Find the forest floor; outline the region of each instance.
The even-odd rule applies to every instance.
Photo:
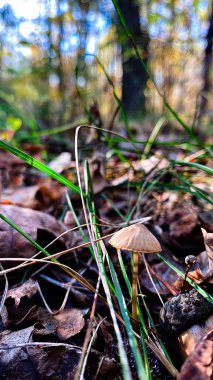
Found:
[[[132,379],[172,379],[176,376],[180,379],[210,379],[212,375],[213,354],[213,287],[212,283],[213,259],[213,184],[211,175],[211,162],[202,149],[194,154],[183,152],[183,148],[148,146],[146,155],[141,158],[128,143],[118,143],[116,153],[92,136],[93,141],[86,141],[89,152],[81,151],[79,161],[61,147],[58,153],[52,152],[53,159],[48,162],[47,166],[79,187],[83,193],[68,190],[63,184],[32,167],[16,156],[1,149],[0,160],[2,184],[0,212],[1,313],[0,332],[0,379],[80,379],[91,380],[124,379],[125,369],[130,371]],[[139,264],[137,295],[138,320],[131,320],[132,252],[124,249],[119,252],[108,242],[113,233],[127,226],[142,222],[159,241],[163,251],[138,255]],[[43,146],[24,145],[22,150],[42,162]],[[122,363],[122,346],[126,354],[127,363]],[[119,335],[122,339],[119,346]]]

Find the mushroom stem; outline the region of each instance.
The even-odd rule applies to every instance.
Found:
[[[133,326],[135,331],[137,332],[138,328],[137,319],[137,288],[138,270],[138,253],[137,253],[133,251],[133,265],[132,284],[132,310]]]

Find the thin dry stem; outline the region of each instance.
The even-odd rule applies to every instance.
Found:
[[[164,303],[160,294],[157,288],[150,272],[148,264],[144,254],[143,252],[143,258],[147,273],[154,288],[163,306],[164,304]]]

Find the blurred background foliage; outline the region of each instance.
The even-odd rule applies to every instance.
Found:
[[[135,58],[132,46],[124,33],[111,0],[29,0],[0,0],[0,107],[1,137],[22,136],[24,130],[36,135],[46,129],[72,124],[76,124],[90,118],[91,113],[100,120],[99,113],[105,126],[117,109],[117,103],[113,91],[121,98],[126,113],[130,119],[136,121],[142,127],[146,119],[153,125],[162,114],[169,116],[164,104],[143,66]],[[119,0],[118,3],[143,59],[162,95],[190,128],[195,122],[207,132],[213,120],[212,69],[213,9],[211,0],[175,0],[169,1],[147,0]]]

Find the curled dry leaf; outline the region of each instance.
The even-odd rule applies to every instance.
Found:
[[[5,346],[5,348],[8,346],[13,346],[19,344],[24,344],[29,342],[33,331],[33,326],[30,326],[30,327],[17,331],[10,332],[9,330],[5,330],[4,332],[0,333],[0,367],[8,364],[13,361],[16,356],[18,356],[21,350],[21,347],[7,350],[2,348]]]
[[[7,299],[9,298],[13,298],[15,302],[15,306],[18,306],[20,303],[22,297],[26,296],[30,299],[31,297],[37,293],[37,289],[38,289],[37,285],[37,281],[33,280],[34,279],[30,279],[24,283],[20,286],[13,289],[10,289],[7,294]]]
[[[37,282],[32,279],[30,279],[18,287],[9,290],[5,302],[5,309],[7,313],[3,318],[4,325],[8,328],[13,328],[21,325],[26,322],[26,320],[36,321],[36,298],[34,297],[37,293]]]
[[[203,249],[203,241],[198,219],[197,214],[193,209],[190,204],[184,206],[179,203],[172,205],[173,209],[168,208],[168,209],[161,213],[160,221],[160,225],[163,230],[162,240],[172,251],[175,255],[179,257],[180,255],[185,256],[191,252],[195,255],[199,254]]]
[[[193,271],[188,272],[187,277],[194,281],[194,283],[198,284],[198,285],[202,283],[205,279],[202,272],[201,272],[200,268],[198,268]],[[179,278],[173,283],[173,285],[178,291],[189,290],[187,289],[192,289],[192,286],[181,277],[177,277]]]
[[[0,149],[0,161],[1,181],[2,188],[10,186],[14,184],[14,178],[22,172],[26,165],[25,162],[11,153],[6,151],[1,148]]]
[[[62,379],[74,379],[75,371],[81,354],[81,350],[70,347],[70,348],[58,346],[57,343],[53,346],[45,347],[36,345],[28,346],[24,345],[29,341],[26,339],[20,340],[19,337],[20,332],[22,332],[23,338],[29,338],[29,334],[25,329],[20,331],[9,334],[9,335],[13,335],[13,340],[7,341],[6,344],[10,347],[20,343],[22,346],[18,348],[1,350],[0,360],[1,378],[9,380],[21,379],[25,380],[32,379]],[[4,355],[2,361],[2,353]],[[29,330],[33,328],[30,326]]]
[[[213,233],[213,210],[209,210],[205,211],[198,213],[198,216],[202,226],[205,230],[207,230],[211,233]]]
[[[184,358],[188,356],[194,351],[195,347],[204,336],[208,333],[209,329],[213,326],[213,315],[211,315],[201,324],[196,324],[185,331],[179,336],[179,341],[181,345],[181,350],[183,354]]]
[[[159,157],[160,156],[154,155],[147,159],[139,161],[139,165],[138,165],[137,169],[143,170],[146,174],[149,173],[154,170],[156,172],[165,168],[168,167],[169,163],[169,162],[167,159]]]
[[[89,165],[90,175],[91,175],[92,183],[94,194],[97,194],[104,190],[104,189],[108,187],[108,181],[106,180],[105,165],[105,157],[102,153],[97,151],[95,155],[88,161]],[[80,174],[82,178],[83,183],[84,181],[84,168],[82,165],[80,168]]]
[[[59,204],[63,203],[63,199],[65,196],[65,188],[60,184],[53,182],[55,181],[45,179],[39,182],[39,184],[31,186],[23,186],[16,189],[4,189],[2,196],[2,203],[10,202],[10,204],[14,204],[21,207],[50,212],[53,208],[57,208]]]
[[[205,337],[197,345],[195,349],[192,353],[187,359],[181,369],[180,375],[178,376],[178,380],[211,380],[213,375],[213,326],[211,328]]]
[[[40,231],[42,234],[42,239],[45,241],[39,243],[44,246],[62,233],[66,231],[66,229],[63,223],[58,221],[53,217],[45,213],[25,208],[24,209],[13,205],[0,205],[0,212],[6,217],[14,223],[27,234],[36,241]],[[18,232],[1,219],[0,220],[0,258],[9,258],[13,257],[29,258],[33,256],[36,252],[36,248]],[[64,235],[59,241],[62,249],[69,248],[70,244],[74,245],[75,241],[74,235],[71,231],[68,235]],[[10,266],[15,264],[10,262]]]
[[[209,269],[211,275],[213,272],[213,233],[208,233],[205,229],[201,228],[202,234],[203,234],[204,242],[209,261]]]
[[[62,152],[62,153],[58,155],[55,159],[49,162],[48,165],[51,169],[58,173],[62,173],[62,172],[70,167],[71,163],[71,153],[67,152]]]
[[[60,340],[65,340],[79,333],[85,325],[84,316],[86,314],[87,310],[83,309],[83,310],[73,308],[71,309],[65,309],[58,314],[54,316],[54,318],[57,322],[58,324],[56,329],[58,336]]]

